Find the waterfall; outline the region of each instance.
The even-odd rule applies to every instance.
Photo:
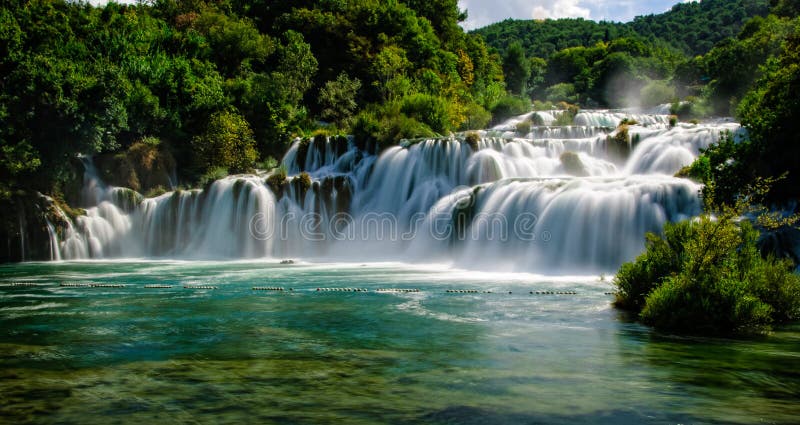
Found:
[[[560,111],[530,112],[475,134],[407,141],[376,154],[359,149],[350,137],[319,137],[295,140],[281,164],[289,175],[279,188],[270,188],[262,177],[251,175],[229,176],[202,189],[176,191],[147,199],[132,190],[105,185],[87,158],[82,197],[87,212],[62,228],[58,252],[63,259],[137,257],[186,258],[279,258],[294,257],[352,261],[391,260],[447,262],[457,267],[554,273],[612,271],[644,249],[644,232],[659,231],[664,222],[684,219],[700,212],[699,184],[671,176],[693,161],[702,150],[719,140],[721,131],[741,132],[737,123],[723,122],[669,127],[668,115],[615,111],[580,111],[571,126],[553,126]],[[620,151],[614,129],[624,120],[638,122],[629,126],[627,144]],[[535,119],[537,123],[526,136],[515,134],[517,122]]]

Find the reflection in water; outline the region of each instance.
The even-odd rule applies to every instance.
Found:
[[[417,268],[401,265],[280,265],[262,263],[122,262],[104,263],[27,264],[1,267],[3,281],[38,281],[39,287],[0,287],[0,415],[14,422],[77,423],[164,421],[192,422],[367,423],[751,423],[759,421],[790,424],[800,412],[797,402],[800,391],[800,335],[797,328],[781,330],[766,338],[740,341],[663,337],[624,319],[609,307],[609,284],[592,278],[552,278],[528,275],[492,275]],[[123,283],[125,288],[59,287],[59,281]],[[366,293],[316,292],[317,287],[357,287],[371,290]],[[376,293],[378,288],[420,288],[418,293]],[[281,294],[250,290],[261,285],[285,287]],[[492,293],[451,294],[446,289],[478,289]],[[184,283],[217,286],[216,290],[183,289]],[[577,295],[534,295],[537,290],[573,292]],[[170,288],[143,288],[154,283]]]

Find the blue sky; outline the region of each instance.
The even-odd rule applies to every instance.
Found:
[[[624,22],[632,20],[635,16],[662,13],[668,10],[681,0],[459,0],[460,8],[468,11],[468,19],[461,25],[466,29],[474,29],[509,18],[520,19],[536,19],[578,17],[594,20],[620,21]]]

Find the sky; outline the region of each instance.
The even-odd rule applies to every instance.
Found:
[[[467,30],[478,28],[509,18],[520,19],[575,18],[579,17],[598,21],[602,20],[627,22],[640,15],[663,13],[679,2],[693,0],[459,0],[460,9],[468,11],[468,19],[461,25]],[[109,0],[89,0],[93,5],[104,4]],[[135,0],[115,0],[119,3],[133,3]]]
[[[627,22],[640,15],[664,13],[681,0],[459,0],[459,8],[468,10],[468,19],[461,25],[468,30],[479,28],[509,18],[517,19],[582,18],[598,21],[602,20]]]

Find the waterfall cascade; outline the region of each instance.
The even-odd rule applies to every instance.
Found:
[[[282,160],[289,176],[277,192],[262,179],[254,175],[229,176],[201,190],[175,191],[147,200],[129,189],[109,187],[99,179],[88,161],[83,196],[88,212],[60,232],[56,258],[71,259],[129,257],[210,258],[300,257],[348,261],[382,260],[435,261],[470,268],[562,273],[612,271],[644,249],[644,232],[659,230],[665,221],[684,219],[701,211],[697,183],[672,176],[683,166],[690,164],[702,150],[718,140],[722,131],[741,132],[736,123],[679,124],[670,128],[667,115],[630,113],[623,111],[580,111],[571,126],[552,126],[560,112],[539,112],[529,134],[516,134],[516,124],[533,116],[531,112],[484,131],[436,139],[408,141],[375,155],[358,149],[352,141],[343,137],[296,141]],[[627,145],[620,156],[616,127],[626,118],[640,123],[629,127]]]

